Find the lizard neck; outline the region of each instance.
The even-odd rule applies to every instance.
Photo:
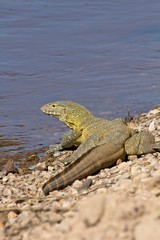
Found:
[[[81,131],[95,119],[95,118],[90,112],[86,113],[82,112],[78,112],[74,115],[75,114],[71,115],[71,113],[66,119],[64,123],[69,127],[75,130],[80,131]]]

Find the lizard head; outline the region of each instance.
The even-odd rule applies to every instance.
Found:
[[[40,108],[46,114],[51,116],[56,117],[70,127],[70,128],[75,129],[79,128],[86,117],[90,117],[93,116],[87,109],[79,104],[76,103],[71,101],[56,101],[58,102],[53,102],[46,104]]]

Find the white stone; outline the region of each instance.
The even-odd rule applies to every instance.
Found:
[[[148,130],[151,132],[155,130],[156,129],[154,121],[152,121],[149,126]]]

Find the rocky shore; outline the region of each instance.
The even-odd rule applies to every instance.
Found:
[[[44,160],[31,167],[29,172],[17,171],[11,171],[12,165],[0,172],[0,240],[37,240],[48,240],[52,239],[57,240],[102,240],[106,239],[117,240],[160,240],[160,153],[157,152],[139,157],[135,156],[129,156],[126,162],[117,161],[117,165],[111,168],[101,170],[98,174],[94,175],[80,181],[76,181],[70,186],[61,191],[55,191],[46,197],[43,195],[41,187],[51,176],[65,167],[65,158],[73,152],[71,151],[65,151],[60,154],[56,154],[54,158],[48,157]],[[160,141],[160,107],[140,115],[141,116],[129,123],[131,127],[140,130],[150,130],[155,136],[156,141]],[[29,160],[33,160],[37,156],[32,155]]]

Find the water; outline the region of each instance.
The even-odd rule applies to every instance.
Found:
[[[156,0],[137,0],[133,1],[123,0],[99,0],[80,0],[44,0],[0,0],[0,7],[0,123],[1,151],[2,155],[7,152],[13,153],[32,150],[57,142],[66,128],[58,121],[45,115],[40,111],[40,107],[47,102],[67,99],[75,101],[87,107],[98,116],[108,118],[123,117],[127,115],[127,106],[129,106],[132,114],[147,111],[154,105],[160,104],[160,6],[160,2]]]

